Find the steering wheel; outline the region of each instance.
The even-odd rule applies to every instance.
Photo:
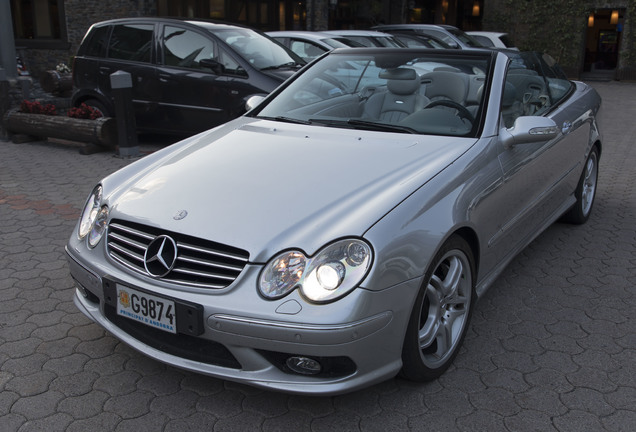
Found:
[[[466,118],[472,125],[475,121],[473,116],[467,108],[460,104],[452,100],[442,99],[436,100],[431,102],[425,107],[426,109],[435,107],[436,106],[444,106],[452,108],[458,111],[457,115],[461,118]]]

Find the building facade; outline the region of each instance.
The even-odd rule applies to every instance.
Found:
[[[572,78],[603,76],[611,79],[636,80],[636,0],[359,0],[42,0],[8,0],[11,4],[11,10],[16,49],[26,68],[34,76],[61,63],[69,64],[90,24],[107,19],[131,16],[171,16],[209,18],[243,24],[263,30],[311,30],[367,28],[380,23],[442,23],[454,25],[465,30],[486,30],[508,32],[521,49],[545,51],[557,59]]]

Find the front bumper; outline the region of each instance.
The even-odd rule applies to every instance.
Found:
[[[112,264],[107,257],[94,250],[82,255],[69,244],[67,251],[70,271],[77,284],[74,302],[82,312],[131,347],[159,361],[195,372],[265,388],[300,394],[329,395],[352,391],[393,377],[401,368],[401,352],[405,329],[420,280],[411,280],[382,291],[358,289],[338,301],[324,305],[308,304],[295,292],[278,301],[265,300],[257,294],[256,283],[260,267],[248,266],[232,286],[220,291],[186,290],[181,287],[172,287],[130,272]],[[110,294],[115,283],[199,306],[201,327],[189,335],[187,331],[171,335],[117,315]],[[291,356],[301,356],[316,359],[326,368],[326,373],[311,375],[298,374],[285,367],[285,359]],[[99,259],[89,262],[83,258],[89,256]]]

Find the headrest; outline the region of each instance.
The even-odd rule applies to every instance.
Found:
[[[390,69],[380,72],[379,77],[387,80],[387,88],[391,93],[399,95],[409,95],[414,93],[419,89],[420,85],[418,76],[414,69],[404,68],[396,68],[394,69]]]
[[[434,71],[422,76],[421,79],[423,85],[426,85],[426,96],[433,100],[441,97],[450,99],[463,104],[467,94],[467,87],[466,76],[459,73],[447,71]]]

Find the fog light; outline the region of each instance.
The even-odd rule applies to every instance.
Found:
[[[286,363],[287,367],[293,371],[299,374],[308,375],[313,375],[321,373],[322,367],[318,361],[311,358],[298,356],[293,356],[286,359]]]

